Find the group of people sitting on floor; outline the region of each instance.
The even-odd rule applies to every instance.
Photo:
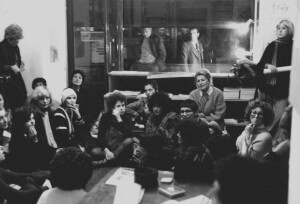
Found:
[[[45,80],[40,78],[33,81],[33,92],[28,98],[25,105],[10,111],[5,99],[5,95],[0,92],[0,130],[2,146],[0,153],[3,168],[0,173],[0,197],[21,203],[35,203],[46,188],[41,186],[41,179],[50,178],[53,185],[58,187],[44,192],[38,202],[42,204],[63,202],[68,203],[74,203],[86,194],[82,190],[91,176],[93,167],[100,167],[110,165],[140,167],[148,167],[165,170],[174,170],[176,178],[200,179],[211,182],[214,177],[215,162],[230,155],[238,155],[247,159],[232,159],[232,167],[224,165],[214,184],[219,199],[216,203],[248,203],[244,199],[252,196],[247,194],[256,183],[247,178],[246,167],[252,169],[257,176],[255,181],[263,180],[269,174],[275,177],[285,178],[289,152],[291,106],[288,106],[287,95],[277,95],[284,91],[282,87],[275,92],[276,87],[283,80],[277,75],[271,75],[262,80],[266,81],[265,88],[260,84],[260,94],[267,94],[268,103],[260,99],[250,100],[245,112],[245,118],[249,123],[235,142],[232,137],[224,134],[226,106],[223,94],[221,90],[213,86],[211,74],[207,69],[202,69],[195,74],[196,89],[191,91],[188,99],[180,103],[180,110],[172,110],[172,101],[167,93],[158,90],[158,86],[155,81],[147,82],[144,87],[146,97],[141,96],[138,100],[130,104],[126,104],[126,97],[118,91],[110,94],[107,101],[108,111],[98,117],[97,126],[90,132],[90,125],[85,121],[88,116],[86,109],[88,103],[86,94],[82,88],[84,74],[76,69],[72,75],[71,85],[62,91],[61,102],[54,101]],[[278,40],[274,44],[277,58],[279,58],[281,46],[286,46],[290,41],[289,25],[284,21],[278,25]],[[231,190],[228,186],[232,179],[239,176],[249,182],[247,187],[239,189],[244,198],[235,197],[236,201],[232,202]],[[285,198],[274,200],[266,196],[271,195],[272,189],[282,184],[280,188],[285,194],[287,179],[264,183],[266,188],[272,188],[261,201],[252,203],[276,203]],[[268,61],[273,60],[273,55],[263,54],[264,66],[269,66]],[[12,183],[19,184],[22,189],[16,190],[7,185]],[[271,172],[267,162],[273,162]],[[257,171],[253,166],[259,167],[262,171]],[[234,180],[238,186],[239,180]]]

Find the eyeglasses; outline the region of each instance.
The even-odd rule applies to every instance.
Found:
[[[255,112],[251,112],[252,117],[253,116],[262,117],[264,116],[262,112],[258,112],[254,111]]]
[[[180,113],[182,114],[187,113],[191,113],[193,111],[191,110],[181,110]]]

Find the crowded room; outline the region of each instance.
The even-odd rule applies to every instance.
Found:
[[[300,1],[272,0],[63,0],[40,1],[0,0],[0,203],[9,204],[194,204],[300,204],[299,150],[300,116],[299,78],[300,56]]]

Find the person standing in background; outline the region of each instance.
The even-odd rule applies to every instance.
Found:
[[[4,91],[7,98],[10,106],[13,110],[18,107],[22,106],[24,104],[27,97],[27,92],[24,81],[22,77],[21,72],[25,70],[25,66],[20,54],[20,50],[18,46],[19,40],[23,38],[23,30],[18,24],[12,24],[5,29],[5,38],[0,44],[0,76],[4,77],[6,80]]]
[[[165,68],[166,51],[161,37],[157,35],[152,33],[152,28],[147,27],[143,29],[143,37],[137,42],[135,52],[136,60],[138,61],[132,65],[131,70],[136,71],[152,71],[156,72],[161,71],[165,71],[166,67]]]
[[[203,46],[202,43],[198,40],[200,35],[200,34],[197,28],[191,28],[190,31],[190,41],[184,43],[183,46],[181,56],[182,62],[184,65],[184,70],[187,72],[196,72],[203,68],[204,68]]]

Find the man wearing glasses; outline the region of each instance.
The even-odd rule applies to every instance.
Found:
[[[18,46],[19,40],[23,39],[23,31],[20,26],[15,24],[10,24],[5,30],[4,40],[0,44],[0,78],[3,83],[1,86],[4,87],[3,90],[8,100],[8,102],[11,108],[14,109],[23,105],[27,97],[27,93],[26,89],[21,73],[25,68],[24,64],[21,58],[20,51]]]

